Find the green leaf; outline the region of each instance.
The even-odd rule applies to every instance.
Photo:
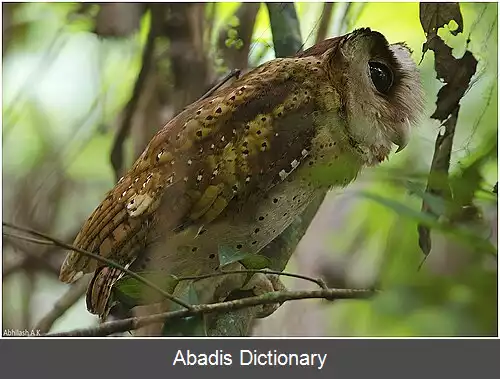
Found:
[[[239,250],[226,246],[219,246],[218,252],[219,258],[220,267],[223,267],[235,262],[241,262],[246,268],[251,269],[262,269],[271,266],[271,261],[267,257],[260,255],[252,254]]]
[[[431,211],[436,215],[445,215],[447,211],[447,202],[441,197],[425,191],[425,187],[423,190],[418,184],[411,182],[407,182],[406,186],[411,193],[412,194],[417,196],[424,200],[426,204],[430,207]]]
[[[242,264],[245,268],[250,269],[256,269],[258,270],[270,267],[271,263],[270,259],[262,255],[251,254],[247,254],[241,261]]]
[[[239,50],[240,49],[242,48],[244,44],[242,40],[241,39],[237,39],[235,42],[235,48]]]
[[[419,210],[414,209],[400,202],[374,194],[366,192],[360,192],[360,194],[366,198],[373,200],[384,206],[393,210],[397,213],[408,217],[428,226],[433,227],[440,227],[440,225],[430,214],[424,213]]]
[[[238,27],[240,25],[240,21],[238,17],[235,15],[234,14],[228,22],[228,26],[229,25],[234,28]]]
[[[228,39],[235,40],[238,38],[238,31],[235,29],[229,29],[227,32]]]
[[[162,336],[177,337],[207,336],[205,321],[202,314],[179,319],[173,320],[168,320],[164,323],[162,331]],[[187,303],[192,305],[199,304],[199,300],[194,287],[191,283],[180,297],[183,300]],[[183,309],[179,304],[173,303],[171,310],[173,311]]]
[[[218,250],[218,255],[220,267],[222,267],[230,264],[236,262],[240,261],[246,257],[247,257],[248,253],[226,246],[222,245],[219,245]]]
[[[158,301],[163,297],[157,291],[134,278],[128,276],[124,276],[116,282],[113,290],[115,299],[131,307],[139,305],[150,304]],[[140,272],[137,274],[153,283],[166,292],[171,293],[173,292],[179,281],[175,276],[159,272]]]

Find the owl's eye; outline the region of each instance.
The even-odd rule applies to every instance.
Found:
[[[369,62],[370,73],[371,79],[375,87],[379,92],[383,94],[387,94],[392,86],[393,82],[393,74],[391,70],[384,64],[379,62]]]

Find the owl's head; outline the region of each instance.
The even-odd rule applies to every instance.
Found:
[[[424,108],[424,95],[418,69],[411,57],[411,50],[403,43],[389,44],[381,33],[364,28],[343,36],[326,40],[301,53],[300,56],[321,56],[328,68],[328,74],[341,99],[341,116],[346,122],[347,131],[354,140],[363,145],[384,155],[389,152],[393,143],[398,146],[398,151],[402,150],[408,143],[410,129],[417,124]]]

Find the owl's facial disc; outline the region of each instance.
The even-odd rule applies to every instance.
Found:
[[[327,54],[333,83],[340,95],[345,108],[347,131],[355,140],[374,151],[389,151],[392,144],[398,145],[398,153],[407,146],[411,129],[418,121],[423,111],[424,96],[418,70],[409,50],[404,44],[389,44],[382,34],[366,28],[357,30],[343,37],[333,40],[331,44],[332,48]]]

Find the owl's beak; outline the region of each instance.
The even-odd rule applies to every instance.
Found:
[[[410,124],[408,118],[397,130],[393,132],[391,140],[394,144],[398,146],[396,153],[400,152],[405,149],[409,142],[410,136]]]

